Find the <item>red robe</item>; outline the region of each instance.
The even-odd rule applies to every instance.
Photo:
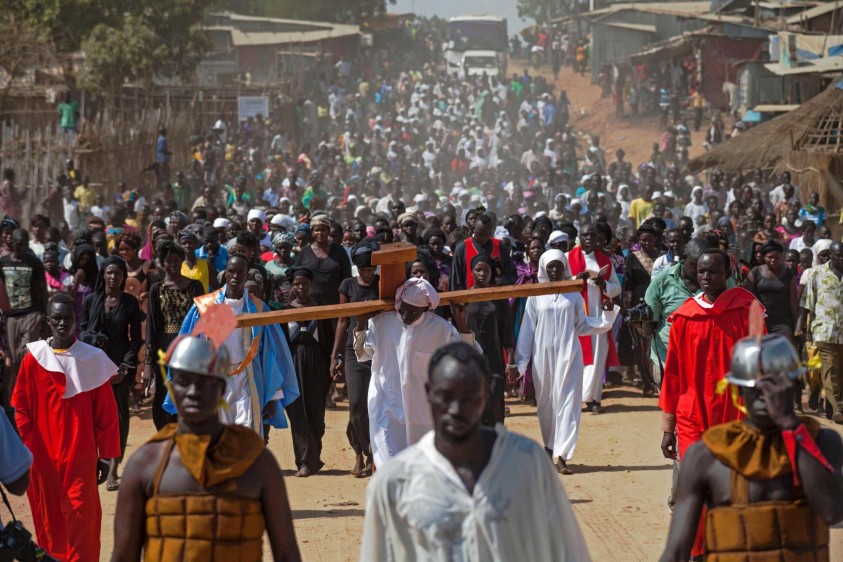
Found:
[[[710,308],[701,305],[702,295],[687,300],[667,319],[671,324],[667,355],[659,401],[659,406],[664,412],[675,414],[677,419],[677,435],[680,458],[690,445],[699,440],[703,432],[711,426],[740,419],[743,415],[734,407],[729,393],[716,394],[716,385],[730,369],[732,348],[738,340],[748,335],[749,308],[755,297],[744,288],[731,288],[722,293]]]
[[[733,344],[749,334],[749,309],[755,297],[744,288],[731,288],[722,293],[711,306],[701,295],[687,299],[667,320],[671,324],[667,354],[658,406],[666,413],[675,414],[678,451],[681,460],[689,446],[700,440],[703,432],[712,426],[740,419],[744,416],[733,405],[730,392],[716,394],[717,384],[730,369]],[[691,555],[696,556],[703,554],[704,517],[702,517]]]
[[[64,372],[45,369],[34,356],[32,346],[22,361],[12,398],[12,405],[16,411],[16,421],[22,440],[32,453],[31,482],[27,492],[39,545],[59,560],[87,562],[99,560],[102,511],[97,486],[97,460],[120,457],[120,439],[116,404],[109,380],[115,371],[104,372],[111,361],[82,362],[72,381]],[[74,386],[73,395],[65,398],[68,385]],[[93,366],[101,372],[85,373],[85,368]],[[86,360],[93,354],[86,349]]]

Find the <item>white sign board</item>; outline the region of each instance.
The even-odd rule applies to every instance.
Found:
[[[245,121],[250,117],[255,117],[259,114],[266,118],[269,113],[269,99],[265,96],[238,96],[238,118],[240,122]]]

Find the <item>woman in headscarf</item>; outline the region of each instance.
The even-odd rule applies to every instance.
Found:
[[[353,348],[353,334],[357,327],[358,320],[369,320],[353,317],[339,319],[331,353],[331,371],[335,380],[344,372],[349,404],[349,420],[347,431],[349,442],[356,455],[356,459],[351,474],[356,477],[366,477],[372,474],[373,464],[369,433],[369,414],[367,402],[367,395],[371,377],[371,361],[358,361]],[[379,276],[375,274],[376,268],[372,264],[372,253],[378,250],[378,244],[365,239],[351,248],[351,259],[358,272],[358,276],[343,280],[339,288],[340,304],[377,300],[379,296]]]
[[[629,192],[629,187],[626,183],[622,183],[618,186],[618,190],[616,196],[616,201],[620,204],[621,208],[621,212],[620,216],[625,218],[629,216],[629,212],[630,206],[632,199]]]
[[[75,298],[77,318],[82,318],[83,304],[86,298],[93,293],[99,272],[95,248],[90,244],[84,243],[75,245],[71,253],[71,259],[70,276],[64,279],[65,291]],[[81,323],[77,323],[75,336],[78,337],[81,330]]]
[[[322,441],[325,431],[325,417],[326,401],[331,383],[329,353],[334,340],[332,320],[290,322],[284,325],[290,345],[290,349],[298,381],[300,395],[284,409],[289,418],[298,477],[307,477],[319,471],[325,464],[321,461]],[[313,274],[308,268],[298,267],[293,270],[290,308],[303,308],[319,305],[311,296]]]
[[[118,467],[125,452],[129,428],[129,392],[134,383],[133,373],[138,364],[138,354],[143,344],[141,325],[144,318],[137,299],[125,291],[128,270],[125,261],[117,256],[109,256],[104,262],[93,294],[85,298],[82,316],[80,341],[102,348],[111,361],[119,367],[118,373],[111,381],[117,406],[121,443],[121,457],[110,461],[110,468],[106,484],[109,491],[117,490]]]
[[[447,291],[453,264],[453,257],[445,253],[447,236],[438,228],[430,228],[424,234],[425,241],[430,253],[435,261],[439,276],[440,282],[437,288],[440,291]]]
[[[185,229],[178,234],[178,242],[185,252],[185,258],[182,264],[182,273],[185,277],[199,281],[204,287],[205,292],[209,291],[211,287],[211,278],[216,279],[216,272],[211,270],[214,268],[209,264],[208,260],[196,257],[195,251],[200,245],[198,237],[192,231]]]
[[[486,412],[483,417],[483,423],[493,427],[498,423],[503,423],[505,410],[504,400],[505,396],[505,388],[506,358],[513,359],[514,349],[514,332],[509,305],[506,299],[491,301],[482,301],[469,303],[463,308],[465,316],[457,321],[463,333],[473,332],[476,341],[483,350],[490,367],[491,379],[487,381],[489,393]],[[475,285],[471,288],[487,288],[494,285],[499,264],[495,264],[491,258],[484,254],[475,254],[469,265],[475,279]]]
[[[271,294],[270,307],[276,308],[288,302],[289,284],[290,286],[288,272],[292,268],[294,260],[292,256],[292,250],[295,240],[292,234],[285,232],[279,232],[274,235],[272,242],[274,251],[272,259],[265,262],[265,267],[271,287]]]
[[[539,261],[545,250],[541,239],[533,237],[528,243],[523,261],[515,261],[516,277],[515,285],[538,283]],[[514,339],[517,340],[527,299],[523,297],[509,299],[513,323]],[[519,393],[521,401],[528,402],[536,399],[532,379],[532,368],[529,364],[521,379]],[[507,358],[512,362],[512,357]]]
[[[144,260],[153,260],[155,257],[155,245],[154,241],[157,233],[161,231],[166,231],[167,229],[166,223],[162,220],[153,220],[149,225],[147,229],[146,243],[141,249],[139,253],[139,257]]]
[[[156,250],[156,254],[164,273],[164,278],[161,282],[153,284],[149,292],[149,307],[146,325],[146,351],[144,373],[146,381],[155,380],[155,389],[152,404],[152,418],[156,428],[160,430],[167,424],[175,421],[175,417],[163,410],[162,405],[166,392],[161,372],[157,365],[158,351],[167,351],[171,343],[177,336],[183,321],[192,305],[194,298],[205,294],[204,288],[199,281],[186,278],[181,272],[185,252],[183,248],[170,240],[160,240]]]
[[[616,311],[605,311],[598,317],[586,317],[584,300],[580,293],[564,293],[529,297],[515,350],[515,367],[507,366],[507,378],[512,380],[519,374],[524,375],[528,364],[532,361],[540,429],[546,450],[555,460],[557,471],[562,474],[572,474],[567,464],[573,455],[577,440],[583,390],[583,356],[578,337],[607,332],[612,328]],[[545,278],[549,281],[560,281],[564,279],[567,261],[564,253],[558,250],[549,250],[542,255],[539,265],[539,278]]]

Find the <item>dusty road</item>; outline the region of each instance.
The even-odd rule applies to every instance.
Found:
[[[640,392],[628,387],[606,390],[604,405],[607,409],[602,415],[583,414],[580,439],[572,466],[575,475],[562,478],[594,560],[652,561],[657,559],[666,537],[669,515],[666,504],[671,474],[670,465],[660,454],[659,416],[655,399],[642,397]],[[305,560],[334,562],[358,559],[362,528],[366,480],[356,479],[348,475],[354,460],[345,435],[347,416],[346,403],[341,403],[337,410],[328,411],[323,472],[306,479],[292,477],[293,456],[289,431],[273,432],[269,446],[284,468],[299,544]],[[509,429],[539,440],[539,431],[534,408],[510,400],[511,415],[505,422]],[[100,487],[103,505],[102,560],[109,560],[113,541],[113,520],[117,495]],[[140,416],[133,416],[128,455],[154,432],[147,407]],[[843,560],[843,530],[835,529],[832,533],[832,560]],[[17,515],[32,529],[29,509],[25,499],[14,498]]]

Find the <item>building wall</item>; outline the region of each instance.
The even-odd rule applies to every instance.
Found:
[[[590,63],[592,81],[596,81],[600,68],[604,65],[629,56],[651,45],[690,31],[694,31],[704,28],[709,22],[689,17],[680,17],[673,15],[652,13],[634,10],[626,10],[608,16],[592,24],[591,58]],[[606,25],[608,23],[628,23],[655,26],[655,33],[619,28]]]
[[[764,41],[753,39],[738,39],[727,37],[708,36],[699,41],[702,52],[701,70],[703,78],[702,83],[703,95],[713,106],[723,108],[728,107],[728,96],[722,92],[723,82],[728,81],[738,84],[738,68],[734,63],[747,60],[759,60],[766,51]]]

